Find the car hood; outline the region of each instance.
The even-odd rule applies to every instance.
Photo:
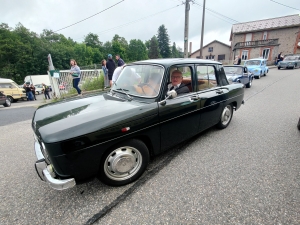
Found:
[[[291,63],[292,62],[293,63],[297,61],[294,60],[282,60],[284,61],[280,61],[280,63]]]
[[[129,121],[138,120],[137,121],[152,115],[158,114],[157,107],[157,103],[143,103],[135,101],[124,101],[114,97],[104,98],[106,94],[90,97],[77,99],[65,102],[61,102],[42,106],[36,110],[32,122],[33,129],[38,137],[46,143],[51,143],[69,139],[100,130],[119,125],[122,129],[122,124],[128,124]]]
[[[250,65],[252,66],[247,66],[248,70],[259,69],[260,69],[260,66]]]

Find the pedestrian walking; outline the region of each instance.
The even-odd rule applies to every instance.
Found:
[[[117,61],[117,66],[119,67],[124,65],[126,63],[122,60],[124,59],[121,59],[119,54],[118,54],[115,56]]]
[[[77,62],[73,59],[71,59],[70,62],[71,67],[70,71],[70,75],[72,75],[73,79],[73,87],[77,90],[78,96],[81,96],[82,95],[81,90],[78,86],[80,81],[80,75],[81,73],[80,68],[77,64]]]
[[[34,85],[32,83],[30,86],[31,91],[33,95],[34,100],[36,100],[36,89]]]
[[[108,59],[106,63],[106,67],[108,70],[108,75],[110,86],[112,86],[112,78],[114,71],[116,67],[115,63],[112,58],[112,55],[110,54],[108,54]]]
[[[101,63],[102,64],[102,68],[104,75],[104,88],[106,88],[110,87],[110,85],[108,75],[108,70],[106,66],[106,61],[104,58]]]
[[[44,95],[46,100],[48,96],[48,99],[51,99],[49,93],[49,87],[43,83],[42,83]]]
[[[26,82],[23,86],[23,87],[25,90],[27,98],[27,101],[33,101],[34,100],[32,92],[30,86],[30,82]]]
[[[241,63],[241,59],[239,55],[238,58],[237,65],[240,65]]]

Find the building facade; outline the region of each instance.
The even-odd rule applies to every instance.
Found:
[[[203,59],[208,59],[222,62],[224,61],[228,61],[230,58],[231,47],[228,45],[219,41],[215,40],[204,46],[202,51]],[[200,49],[198,49],[198,50],[190,54],[190,58],[200,58]]]
[[[289,16],[281,17],[249,22],[244,23],[234,24],[232,28],[230,37],[231,45],[231,55],[230,57],[232,61],[236,56],[240,56],[242,60],[261,57],[267,59],[269,64],[273,64],[277,57],[281,51],[283,55],[290,54],[300,54],[300,15],[291,15]]]

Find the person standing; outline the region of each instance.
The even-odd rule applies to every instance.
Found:
[[[30,86],[31,91],[33,95],[34,100],[36,100],[36,90],[35,92],[36,89],[34,85],[32,83]]]
[[[123,66],[125,64],[123,60],[124,59],[121,59],[119,54],[116,55],[117,65],[118,67]]]
[[[78,86],[80,81],[80,75],[81,73],[80,68],[77,64],[77,62],[73,59],[71,59],[70,62],[71,67],[70,72],[71,76],[72,74],[73,80],[73,87],[77,90],[78,94],[78,96],[79,96],[83,95],[81,94],[81,90]]]
[[[50,99],[49,91],[49,87],[43,83],[42,83],[44,95],[46,100],[48,96],[48,99]]]
[[[101,63],[102,64],[102,68],[104,75],[104,88],[106,88],[110,87],[110,85],[108,75],[108,69],[106,67],[106,61],[104,58]]]
[[[30,82],[26,82],[23,86],[23,87],[25,90],[27,98],[27,101],[33,101],[34,99],[33,100],[33,96],[30,86]]]
[[[277,57],[277,65],[278,63],[279,62],[283,60],[283,57],[282,52],[280,52]]]
[[[108,54],[108,61],[106,63],[106,67],[108,70],[108,75],[110,86],[112,86],[112,78],[114,71],[116,67],[115,63],[112,58],[112,55],[110,54]]]
[[[237,65],[241,65],[241,59],[239,55],[238,58]]]

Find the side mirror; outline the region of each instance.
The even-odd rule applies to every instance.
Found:
[[[161,105],[165,105],[166,104],[166,100],[169,99],[177,97],[177,92],[174,90],[170,90],[172,91],[168,91],[167,94],[166,98],[158,103]]]

